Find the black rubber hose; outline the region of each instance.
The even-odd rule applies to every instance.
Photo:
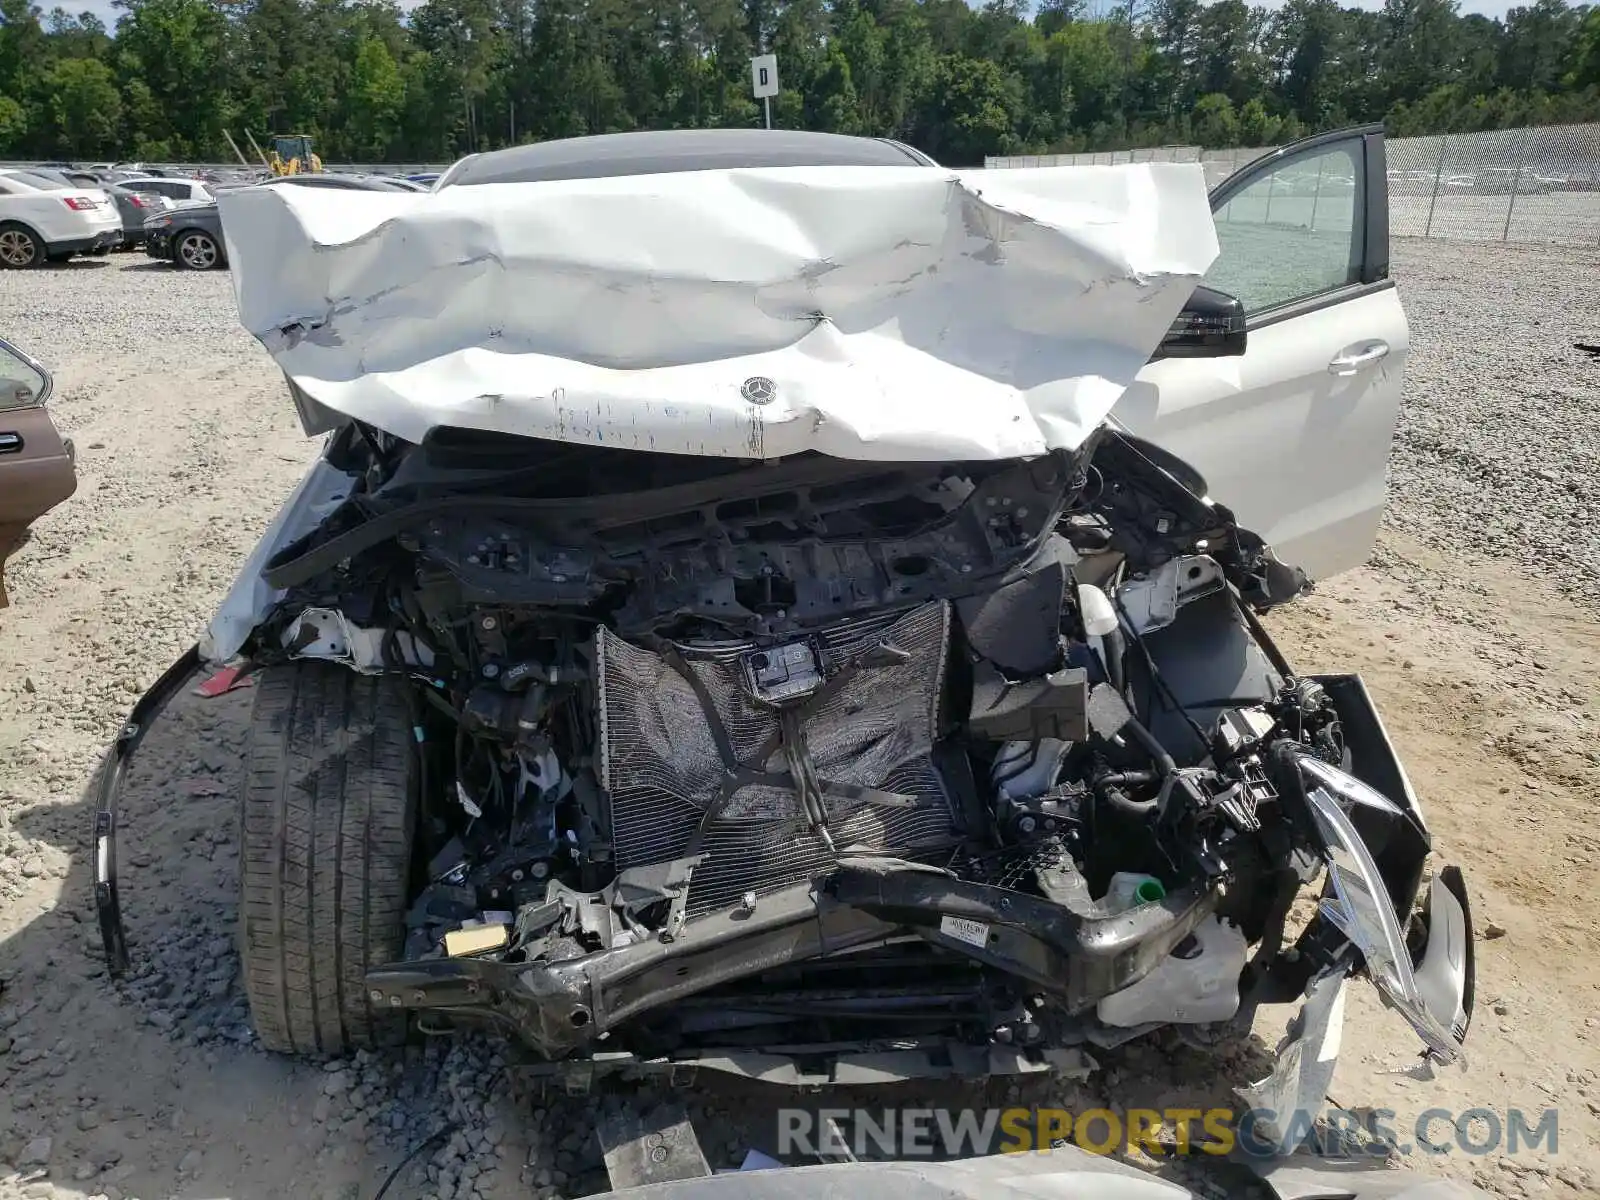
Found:
[[[1141,819],[1148,817],[1156,811],[1160,802],[1159,796],[1144,801],[1134,800],[1119,788],[1114,786],[1097,788],[1096,795],[1104,803],[1128,816]]]
[[[1177,770],[1175,761],[1144,724],[1135,717],[1131,717],[1124,727],[1151,757],[1159,774],[1165,779],[1170,778]]]
[[[406,1166],[427,1150],[442,1144],[460,1128],[459,1123],[452,1122],[447,1124],[411,1150],[392,1171],[374,1195],[373,1200],[382,1200]]]
[[[1135,717],[1130,717],[1124,728],[1151,757],[1162,782],[1157,796],[1147,800],[1134,800],[1114,784],[1118,780],[1133,781],[1134,777],[1144,773],[1132,772],[1103,777],[1095,782],[1096,795],[1109,806],[1129,816],[1143,818],[1159,811],[1164,807],[1177,773],[1176,763],[1152,733]]]
[[[1271,663],[1280,673],[1286,682],[1297,677],[1295,672],[1277,645],[1252,609],[1235,591],[1233,597],[1236,606],[1246,623],[1252,635]]]
[[[1120,627],[1101,637],[1104,653],[1103,665],[1110,683],[1120,696],[1128,700],[1123,668],[1123,659],[1126,646]]]
[[[1123,771],[1110,773],[1097,777],[1094,781],[1095,787],[1107,787],[1111,786],[1120,787],[1132,784],[1146,784],[1156,782],[1158,776],[1155,772],[1145,771]]]

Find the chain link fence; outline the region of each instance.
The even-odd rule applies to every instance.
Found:
[[[1448,239],[1589,244],[1600,242],[1600,123],[1493,131],[1396,140],[1387,143],[1392,233],[1400,235]]]
[[[1391,235],[1427,238],[1600,245],[1600,123],[1501,130],[1387,140]],[[1201,162],[1210,188],[1275,147],[1205,150],[1190,145],[1129,151],[987,158],[986,167],[1101,165],[1134,162]]]

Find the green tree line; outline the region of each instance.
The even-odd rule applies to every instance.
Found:
[[[1347,123],[1384,119],[1395,136],[1600,119],[1600,8],[1539,0],[1497,19],[1461,14],[1453,0],[1388,0],[1379,12],[1340,7],[1332,0],[1289,0],[1276,10],[1232,0],[1156,0],[1088,11],[1081,0],[992,0],[977,9],[960,0],[430,0],[406,13],[388,0],[118,0],[114,30],[93,16],[42,11],[27,0],[0,0],[0,157],[217,161],[231,158],[225,134],[308,133],[329,161],[439,161],[516,142],[629,129],[758,125],[762,112],[750,93],[748,59],[765,50],[778,54],[783,88],[772,115],[778,126],[899,137],[954,165],[980,162],[984,155],[1186,144],[1259,146]]]

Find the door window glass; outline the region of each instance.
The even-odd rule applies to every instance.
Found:
[[[1319,294],[1359,281],[1363,248],[1364,183],[1358,139],[1271,165],[1214,211],[1220,251],[1204,283],[1240,298],[1248,315]]]
[[[45,376],[33,366],[11,352],[0,343],[0,411],[26,407],[36,403],[44,393],[46,385]]]

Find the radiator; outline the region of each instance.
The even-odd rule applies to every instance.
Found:
[[[804,739],[818,780],[914,797],[915,807],[890,807],[870,800],[827,795],[822,799],[833,849],[816,833],[795,789],[757,783],[736,791],[708,827],[698,849],[706,855],[690,884],[688,908],[691,915],[733,905],[745,892],[763,893],[822,873],[836,860],[857,854],[929,859],[957,841],[955,808],[930,755],[937,733],[951,622],[950,605],[940,600],[897,614],[842,623],[812,637],[808,644],[823,679],[836,675],[864,651],[881,643],[893,648],[902,661],[859,668],[803,721]],[[666,658],[601,630],[596,645],[602,784],[610,795],[615,859],[620,869],[672,860],[685,854],[727,772],[697,690]],[[750,642],[680,645],[677,653],[708,694],[740,766],[781,773],[789,765],[782,749],[762,763],[751,760],[780,727],[776,711],[753,696],[746,678],[748,656],[763,649]]]

